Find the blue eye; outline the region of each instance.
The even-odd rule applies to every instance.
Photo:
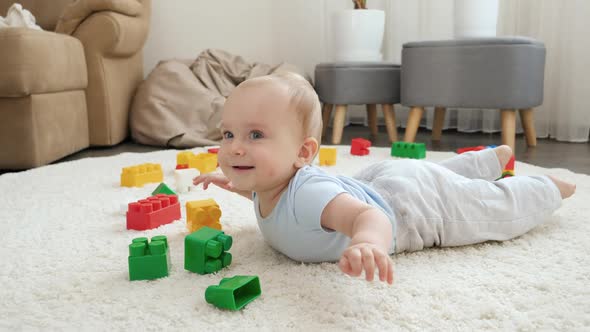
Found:
[[[262,132],[258,131],[252,131],[250,134],[250,139],[254,139],[254,140],[263,138],[264,136]]]
[[[229,132],[230,131],[225,131],[224,133],[223,131],[222,137],[223,135],[223,139],[229,139],[233,138],[233,133]]]

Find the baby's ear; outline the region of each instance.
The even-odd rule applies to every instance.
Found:
[[[306,165],[311,163],[316,155],[318,151],[319,147],[319,143],[315,138],[311,137],[307,137],[304,141],[300,148],[298,155],[297,161],[296,161],[294,166],[297,168],[301,168]]]

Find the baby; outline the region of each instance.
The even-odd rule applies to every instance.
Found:
[[[320,146],[322,123],[319,99],[311,85],[301,76],[294,74],[277,74],[250,79],[240,84],[227,99],[223,110],[221,128],[223,139],[217,156],[223,174],[203,174],[193,180],[195,185],[202,184],[205,190],[211,183],[252,200],[259,227],[266,243],[294,260],[305,262],[339,261],[339,268],[348,275],[360,276],[364,270],[366,280],[372,281],[377,270],[380,280],[391,284],[393,280],[393,264],[390,254],[436,246],[460,246],[492,240],[500,241],[514,238],[529,231],[560,206],[561,200],[574,194],[575,185],[547,176],[517,176],[496,181],[512,154],[510,147],[506,146],[458,155],[441,163],[404,159],[383,161],[367,167],[353,177],[330,175],[312,164]]]

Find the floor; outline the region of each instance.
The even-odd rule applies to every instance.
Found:
[[[527,147],[523,135],[517,135],[516,142],[516,160],[547,168],[566,168],[577,173],[590,174],[590,143],[568,143],[547,139],[539,139],[536,147],[531,148]],[[461,133],[454,130],[445,130],[439,143],[430,140],[430,131],[422,129],[417,133],[416,142],[426,142],[427,150],[438,151],[453,151],[461,147],[500,144],[500,133],[489,134],[481,133]],[[107,156],[115,155],[124,152],[148,152],[158,150],[162,148],[142,145],[129,141],[110,148],[90,148],[67,157],[57,162],[67,161],[90,157]],[[380,126],[377,137],[370,138],[368,128],[360,125],[351,125],[344,128],[342,144],[348,144],[352,138],[361,137],[369,139],[373,142],[373,146],[385,147],[390,146],[385,128]],[[403,137],[403,129],[398,129],[398,137]],[[329,139],[324,138],[323,144],[329,145]],[[327,138],[331,137],[330,129],[328,129]]]

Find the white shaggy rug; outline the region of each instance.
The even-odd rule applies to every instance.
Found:
[[[578,184],[577,194],[568,200],[548,223],[515,240],[460,248],[436,249],[395,256],[395,282],[393,286],[351,278],[340,273],[335,264],[303,264],[292,261],[268,247],[259,235],[250,201],[215,187],[205,192],[201,189],[180,196],[181,202],[212,197],[221,205],[224,230],[234,238],[232,265],[217,274],[203,276],[183,270],[183,240],[186,235],[183,204],[183,219],[155,230],[127,231],[120,204],[148,196],[157,184],[147,185],[143,188],[123,188],[118,185],[121,167],[147,162],[161,163],[165,171],[165,181],[172,183],[176,150],[147,153],[125,153],[117,156],[85,159],[0,176],[0,240],[0,330],[79,330],[199,330],[206,328],[219,331],[248,330],[280,331],[285,330],[472,330],[489,329],[512,330],[589,330],[590,324],[590,177],[561,169],[545,169],[522,163],[516,165],[516,174],[553,174]],[[171,251],[172,268],[169,277],[153,281],[128,281],[128,245],[133,237],[167,234]],[[259,275],[263,295],[238,312],[220,310],[205,302],[205,288],[233,275]],[[350,175],[366,164],[389,157],[389,148],[372,148],[368,157],[353,157],[344,146],[339,148],[337,165],[327,170]],[[450,152],[428,152],[428,159],[436,161],[452,156]]]

